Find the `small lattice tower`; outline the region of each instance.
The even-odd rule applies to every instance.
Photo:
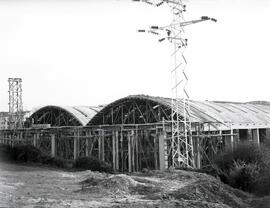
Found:
[[[23,125],[23,112],[22,93],[22,79],[20,78],[10,78],[8,79],[9,87],[9,116],[8,125],[10,129],[12,129],[21,128]]]

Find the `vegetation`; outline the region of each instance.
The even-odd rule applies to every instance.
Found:
[[[222,181],[226,183],[235,188],[237,188],[253,193],[260,195],[265,195],[270,194],[270,148],[263,145],[259,147],[257,145],[249,143],[242,143],[232,150],[228,150],[219,155],[215,160],[211,170],[207,170],[207,172],[215,176],[219,176]]]
[[[93,157],[85,157],[79,158],[75,161],[66,160],[61,158],[55,157],[53,157],[46,155],[41,151],[37,148],[31,145],[16,145],[12,147],[8,145],[0,145],[0,158],[3,160],[18,162],[31,163],[37,163],[49,165],[56,167],[65,168],[73,168],[81,170],[88,170],[113,173],[113,171],[111,166],[107,163],[103,161],[101,161]]]
[[[62,168],[68,168],[73,166],[71,164],[70,166],[70,161],[55,157],[55,158],[44,154],[44,153],[37,148],[31,145],[16,145],[12,147],[8,145],[1,145],[0,148],[0,157],[2,160],[18,162],[29,163],[37,163],[49,165]]]
[[[107,163],[103,161],[98,160],[97,158],[91,157],[81,157],[76,160],[74,164],[74,168],[76,168],[82,170],[89,170],[103,172],[112,173],[113,171],[112,167]]]

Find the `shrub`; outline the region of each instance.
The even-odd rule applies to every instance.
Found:
[[[11,155],[12,151],[12,147],[10,145],[2,144],[0,146],[0,159],[5,161],[9,161],[13,160],[12,157],[12,153]]]
[[[31,145],[16,145],[12,147],[9,145],[0,145],[0,155],[1,159],[10,161],[21,162],[31,162],[44,164],[62,168],[71,168],[73,162],[66,160],[61,158],[53,157],[46,155],[41,151],[37,148]]]
[[[35,147],[31,145],[17,145],[13,147],[11,152],[11,156],[13,159],[14,160],[20,162],[40,162],[41,158],[43,154],[40,150]]]
[[[207,171],[213,175],[218,175],[223,182],[228,184],[235,188],[238,188],[250,192],[263,194],[264,193],[270,192],[269,188],[265,187],[266,183],[270,187],[270,170],[270,149],[262,145],[260,148],[254,144],[246,143],[240,144],[232,150],[228,150],[224,152],[217,156],[212,167],[212,169]]]
[[[227,180],[228,180],[228,184],[232,186],[232,187],[239,188],[246,191],[253,192],[256,185],[256,181],[260,174],[260,167],[256,164],[258,163],[246,163],[243,161],[237,161],[239,162],[234,162],[234,163],[230,170],[229,169]]]
[[[112,167],[107,163],[96,158],[92,157],[81,157],[76,160],[74,164],[74,168],[80,169],[83,170],[89,170],[103,172],[112,173],[113,171]]]
[[[266,155],[265,154],[265,148],[263,147],[259,148],[257,145],[249,143],[241,143],[232,150],[233,149],[230,149],[217,156],[214,162],[219,168],[223,170],[227,170],[231,168],[233,165],[235,161],[242,161],[246,163],[246,164],[251,163],[258,163],[258,165],[262,166],[266,166],[270,165],[266,163],[270,163],[269,162],[265,160]]]
[[[261,172],[259,177],[257,178],[256,185],[254,193],[256,193],[258,195],[262,196],[266,195],[270,195],[270,168],[265,169],[263,172]]]

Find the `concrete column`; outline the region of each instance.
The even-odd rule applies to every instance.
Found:
[[[131,154],[132,156],[131,151],[132,151],[131,146],[131,137],[129,133],[128,135],[128,171],[131,172],[132,172],[132,161]]]
[[[39,146],[37,145],[39,137],[39,133],[35,133],[33,139],[33,146],[35,147]]]
[[[88,157],[89,155],[89,147],[90,133],[88,130],[86,133],[85,148],[85,156]]]
[[[266,131],[266,138],[265,139],[266,141],[270,141],[270,128],[267,128]]]
[[[196,153],[195,151],[196,161],[196,168],[199,169],[201,168],[201,153],[200,149],[201,151],[200,144],[200,140],[199,133],[197,133],[197,137],[195,137],[195,143],[194,147],[195,145],[195,149]]]
[[[247,141],[252,141],[253,139],[252,133],[252,129],[247,129]]]
[[[118,146],[119,144],[118,135],[118,131],[116,131],[115,134],[115,158],[116,162],[115,166],[116,170],[119,170],[119,150]]]
[[[99,132],[99,138],[98,142],[99,150],[99,160],[105,161],[103,160],[105,160],[104,149],[104,132],[105,131],[101,130]]]
[[[163,171],[166,169],[165,162],[165,135],[166,134],[162,133],[159,136],[159,168],[162,172]]]
[[[255,144],[259,146],[260,146],[260,142],[259,129],[252,129],[252,139]]]
[[[77,131],[74,135],[73,142],[74,140],[74,148],[73,155],[75,161],[78,157],[78,138]]]
[[[234,138],[233,133],[234,133],[232,128],[230,132],[231,136],[230,143],[231,143],[231,147],[233,150],[234,146]]]
[[[55,134],[51,134],[51,155],[52,157],[56,157],[56,141]]]
[[[113,169],[116,170],[116,147],[115,149],[116,144],[115,131],[112,131],[112,148],[113,162]]]

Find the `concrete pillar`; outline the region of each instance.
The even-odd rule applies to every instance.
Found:
[[[119,142],[118,131],[116,131],[115,138],[116,141],[115,142],[116,147],[115,148],[116,163],[116,170],[119,170],[119,147],[118,149],[119,145]]]
[[[231,134],[230,139],[231,147],[233,150],[234,146],[234,137],[233,133],[234,133],[233,129],[231,129],[230,134]]]
[[[131,146],[131,137],[129,133],[128,135],[128,171],[131,172],[132,172],[132,161],[131,154],[132,156],[131,151],[132,151]]]
[[[253,139],[252,133],[252,129],[247,129],[247,141],[252,141]]]
[[[87,136],[89,135],[87,135],[85,143],[85,156],[88,157],[89,155],[89,139],[91,139]],[[88,134],[88,133],[87,132],[87,134]]]
[[[98,144],[99,150],[99,160],[105,161],[103,160],[105,160],[104,149],[104,132],[105,131],[101,130],[99,132]]]
[[[73,137],[74,144],[73,157],[75,161],[78,157],[78,136],[77,132],[75,133],[74,134],[74,139]]]
[[[266,141],[270,141],[270,128],[267,128],[266,131],[266,138],[265,139]]]
[[[162,172],[163,171],[166,169],[165,162],[165,135],[166,134],[162,133],[159,136],[159,168]]]
[[[158,157],[159,159],[158,155],[158,151],[159,139],[159,135],[157,131],[156,132],[154,138],[154,160],[155,170],[159,169],[158,168]]]
[[[39,134],[40,133],[35,133],[33,139],[33,146],[36,147],[38,146]]]
[[[113,162],[113,169],[116,170],[116,144],[115,131],[112,131],[112,148]]]
[[[252,129],[252,139],[255,144],[259,146],[260,146],[260,142],[259,129]]]
[[[55,134],[51,134],[51,155],[52,157],[56,157],[56,141]]]
[[[197,136],[198,137],[194,137],[195,141],[194,149],[195,153],[194,151],[195,155],[194,153],[196,159],[196,163],[194,164],[196,164],[196,168],[199,169],[201,168],[201,153],[200,142],[200,138],[198,133]]]

